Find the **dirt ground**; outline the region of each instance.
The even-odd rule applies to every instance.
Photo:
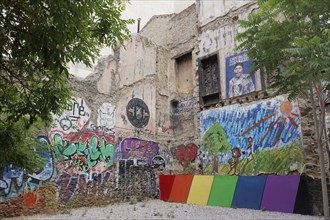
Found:
[[[284,213],[247,209],[239,209],[208,206],[164,202],[160,200],[147,200],[149,201],[122,203],[114,204],[102,207],[86,207],[75,209],[62,211],[62,212],[55,215],[41,215],[27,216],[11,218],[6,218],[11,220],[26,219],[93,219],[218,219],[229,220],[237,219],[266,220],[270,219],[283,220],[318,220],[323,219],[323,217]]]

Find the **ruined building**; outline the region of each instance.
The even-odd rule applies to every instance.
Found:
[[[288,101],[285,94],[274,97],[269,85],[272,79],[270,75],[258,72],[252,77],[247,77],[252,61],[247,58],[248,51],[235,51],[237,44],[235,37],[242,30],[237,24],[238,19],[246,19],[249,14],[258,7],[255,1],[198,1],[178,14],[160,15],[154,16],[139,33],[132,35],[132,38],[112,54],[100,60],[93,73],[84,79],[72,77],[70,81],[75,95],[73,104],[60,116],[54,116],[54,125],[46,132],[37,137],[55,148],[47,155],[42,156],[48,159],[44,169],[32,174],[26,174],[18,168],[8,168],[1,173],[0,186],[0,216],[10,216],[54,211],[64,208],[83,206],[89,206],[92,200],[95,205],[126,199],[136,195],[159,198],[159,177],[182,174],[189,176],[233,176],[237,182],[238,177],[261,177],[264,185],[267,176],[305,176],[300,178],[301,190],[307,191],[297,203],[304,198],[305,202],[305,214],[319,214],[321,210],[321,195],[319,161],[316,148],[313,142],[313,121],[310,107],[305,100]],[[329,168],[329,160],[326,156],[327,171]],[[297,195],[298,180],[295,191]]]

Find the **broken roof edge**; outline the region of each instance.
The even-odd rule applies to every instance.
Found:
[[[195,9],[196,7],[196,3],[192,3],[192,4],[184,9],[178,13],[174,14],[176,15],[170,18],[172,19],[169,20],[176,19],[174,18],[183,14],[187,11],[194,7]],[[196,13],[197,15],[197,10]]]
[[[178,14],[174,13],[171,13],[173,14],[166,14],[156,15],[152,16],[149,20],[143,27],[140,31],[141,32],[145,31],[143,30],[145,29],[152,23],[156,21],[154,20],[164,19],[162,20],[168,21],[172,18],[176,16]]]
[[[140,31],[141,32],[143,32],[144,29],[156,20],[161,18],[165,20],[169,21],[177,16],[178,16],[188,10],[192,7],[196,7],[196,3],[195,2],[193,3],[189,6],[177,13],[165,14],[161,14],[152,16],[149,20],[142,28]]]

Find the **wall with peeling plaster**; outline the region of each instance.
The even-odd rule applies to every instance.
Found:
[[[274,174],[288,175],[301,172],[319,179],[317,152],[312,140],[313,123],[310,105],[304,100],[288,103],[284,95],[271,99],[274,92],[267,87],[272,81],[271,77],[258,73],[255,79],[256,91],[242,96],[227,99],[226,76],[228,70],[226,59],[235,55],[236,36],[241,30],[236,21],[245,18],[257,8],[256,1],[235,1],[235,6],[233,1],[199,1],[178,14],[154,16],[143,29],[140,34],[135,35],[112,55],[101,59],[93,72],[85,79],[71,78],[70,83],[74,91],[73,103],[61,116],[54,116],[54,126],[41,136],[54,146],[54,152],[44,156],[49,159],[43,171],[39,171],[35,174],[27,174],[17,168],[10,167],[1,173],[0,188],[0,217],[4,217],[56,211],[65,208],[102,204],[139,196],[153,198],[158,196],[157,174],[213,174],[212,166],[218,166],[220,174],[243,174],[247,175]],[[218,58],[221,99],[217,103],[207,106],[200,105],[200,61],[216,54]],[[278,171],[272,166],[268,170],[252,165],[259,155],[271,146],[262,145],[258,151],[254,151],[258,146],[245,136],[260,131],[254,139],[287,150],[286,145],[294,133],[294,150],[297,154],[292,164],[288,163]],[[227,140],[212,140],[203,137],[212,133],[212,129],[216,132],[226,132],[231,135]],[[212,142],[222,144],[220,149],[212,150],[213,145],[207,145]],[[236,165],[241,160],[246,162],[244,170]],[[291,125],[285,124],[284,120],[291,121]],[[40,174],[48,176],[47,178],[39,178]],[[216,121],[220,126],[211,127]],[[278,132],[277,127],[286,132]],[[251,155],[255,155],[255,160],[251,159]],[[240,149],[240,157],[236,156]],[[128,179],[127,175],[135,178]]]
[[[214,1],[209,1],[197,0],[198,19],[199,25],[200,27],[205,25],[209,23],[220,17],[225,17],[230,12],[238,9],[245,5],[246,5],[251,2],[257,2],[253,0],[242,0],[228,1],[224,0]]]

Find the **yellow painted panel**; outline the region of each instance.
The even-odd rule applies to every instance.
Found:
[[[195,175],[193,179],[188,197],[187,202],[189,204],[207,205],[214,177],[214,176]]]

